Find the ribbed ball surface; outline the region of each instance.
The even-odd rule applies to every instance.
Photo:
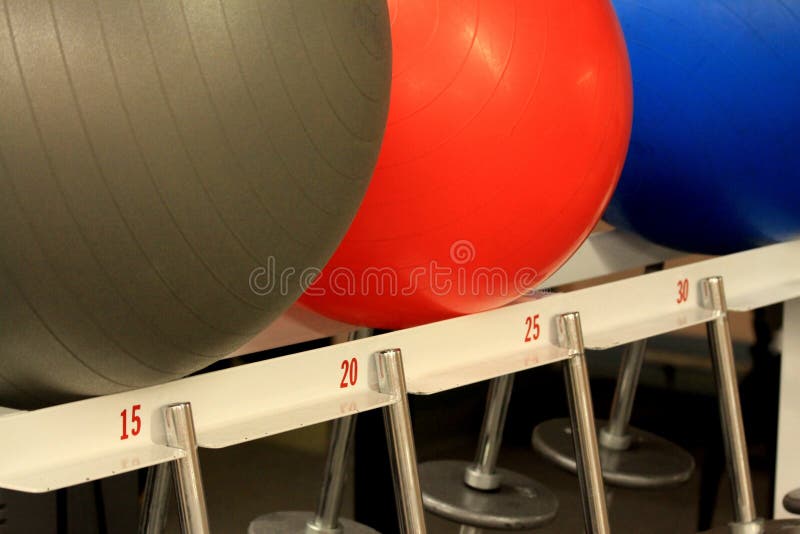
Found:
[[[222,0],[172,1],[8,0],[0,17],[0,361],[0,404],[38,405],[162,382],[188,374],[235,350],[263,328],[300,294],[299,282],[263,295],[250,290],[252,270],[272,265],[277,272],[323,266],[350,223],[368,185],[382,138],[388,106],[391,57],[388,11],[382,0]]]
[[[800,1],[790,0],[614,0],[628,44],[634,82],[634,116],[630,150],[618,188],[605,216],[611,223],[640,233],[653,241],[682,250],[709,254],[728,253],[800,237]]]
[[[569,2],[562,0],[394,0],[390,3],[394,62],[390,111],[385,140],[373,181],[352,226],[318,283],[302,298],[307,305],[327,315],[356,324],[393,329],[501,306],[550,275],[579,246],[602,212],[619,175],[628,142],[631,116],[631,79],[623,37],[610,3],[604,0]],[[351,272],[355,287],[347,288],[336,269]]]

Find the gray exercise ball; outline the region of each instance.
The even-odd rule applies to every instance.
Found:
[[[356,213],[376,161],[386,121],[391,73],[390,28],[385,0],[7,0],[0,29],[0,405],[34,407],[155,384],[182,377],[232,353],[285,310],[302,292],[301,276],[324,266]],[[285,283],[269,289],[269,278],[283,274]]]

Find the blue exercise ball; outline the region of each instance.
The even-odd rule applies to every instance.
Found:
[[[634,116],[630,148],[619,185],[605,216],[610,223],[640,234],[655,242],[686,251],[713,254],[724,254],[800,237],[800,0],[614,0],[627,42],[634,82]]]

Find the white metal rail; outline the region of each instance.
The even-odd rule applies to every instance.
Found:
[[[633,269],[683,256],[683,253],[650,243],[635,235],[614,230],[593,233],[568,261],[541,285],[540,289],[551,288]],[[354,326],[323,317],[296,304],[252,340],[230,356],[236,356],[345,333],[353,330]]]
[[[26,412],[12,412],[0,418],[0,487],[32,492],[42,492],[177,459],[185,453],[167,445],[161,408],[172,403],[191,402],[199,446],[215,449],[394,403],[397,398],[379,391],[375,353],[386,349],[402,348],[408,392],[428,394],[566,359],[567,351],[559,346],[555,326],[557,317],[568,312],[580,311],[586,347],[607,348],[712,320],[714,313],[701,306],[700,279],[713,276],[724,277],[730,310],[743,310],[800,297],[800,240],[717,258],[568,293],[557,293],[541,298],[529,298],[508,307],[197,376],[162,385]],[[567,282],[660,261],[677,253],[656,248],[616,233],[591,240],[556,279]],[[593,263],[591,268],[577,267],[580,262]]]

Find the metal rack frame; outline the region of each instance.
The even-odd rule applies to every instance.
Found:
[[[572,358],[574,350],[560,342],[557,325],[564,322],[565,313],[580,312],[585,348],[604,349],[714,320],[715,312],[702,305],[701,280],[721,275],[725,281],[729,311],[742,311],[786,301],[784,360],[793,362],[794,376],[800,372],[800,249],[800,240],[702,261],[566,293],[536,294],[503,308],[179,380],[171,383],[30,411],[3,410],[0,421],[0,487],[29,492],[48,491],[191,456],[186,448],[175,447],[163,415],[165,407],[180,403],[191,403],[197,446],[219,448],[380,407],[400,418],[406,396],[387,389],[385,361],[376,355],[402,350],[403,377],[409,394],[429,394]],[[594,277],[675,257],[680,253],[646,244],[635,238],[614,232],[593,237],[549,283],[553,285]],[[789,398],[796,390],[783,394],[781,431],[785,433],[788,418],[800,419],[800,404]],[[298,336],[310,339],[353,327],[323,320],[318,326]],[[121,413],[135,411],[141,422],[137,433],[121,434]],[[525,342],[526,318],[537,316],[542,333],[534,342]],[[358,367],[355,380],[343,375],[344,362]],[[411,430],[398,421],[393,431],[406,434]],[[779,462],[787,462],[788,449],[779,447]],[[690,287],[687,298],[679,298],[680,286]],[[291,318],[272,327],[293,328]],[[409,512],[411,532],[415,532],[413,512]],[[407,451],[395,450],[395,455],[408,457]],[[262,349],[256,340],[249,349]],[[779,479],[778,489],[790,482]]]

